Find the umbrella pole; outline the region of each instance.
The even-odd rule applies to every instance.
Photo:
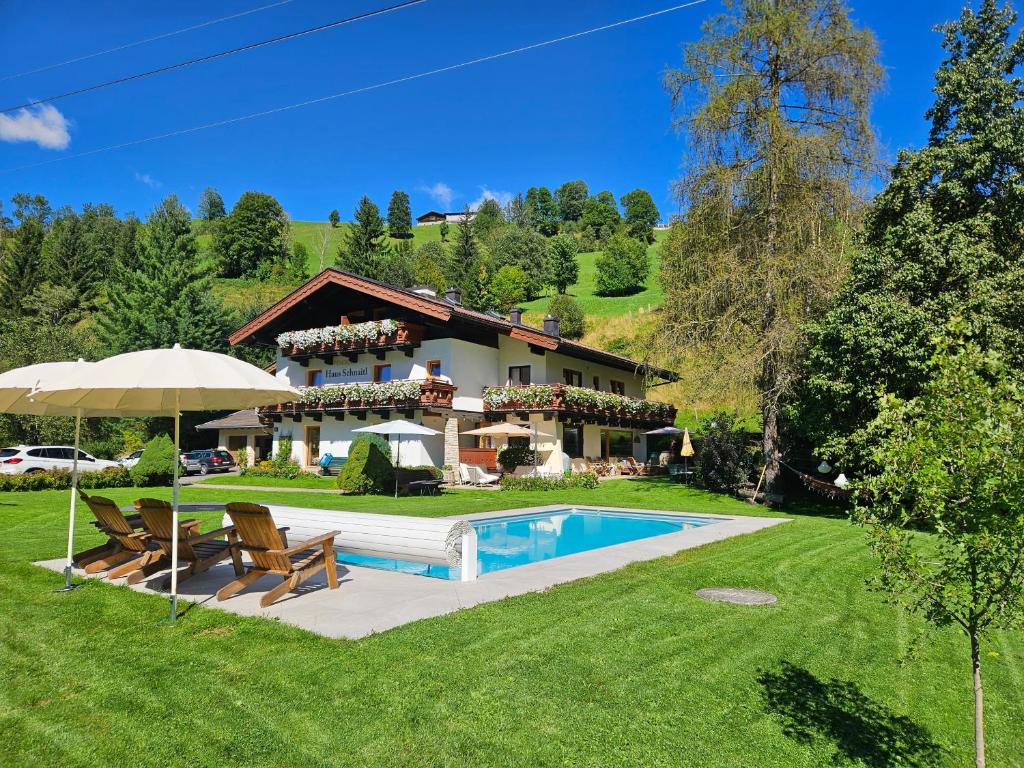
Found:
[[[81,409],[77,409],[75,419],[75,434],[69,519],[66,566],[64,570],[65,576],[65,586],[57,592],[69,592],[76,588],[72,583],[72,568],[74,537],[74,531],[78,475],[78,452],[80,443]]]
[[[175,390],[174,427],[174,451],[172,495],[172,545],[171,568],[170,603],[170,622],[175,622],[176,618],[178,563],[179,523],[179,466],[180,462],[179,453],[180,436],[179,431],[180,424],[179,401],[179,395]]]
[[[395,481],[394,498],[398,498],[398,472],[400,465],[401,433],[397,437],[396,456]]]

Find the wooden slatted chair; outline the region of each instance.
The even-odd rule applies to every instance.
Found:
[[[226,508],[241,541],[238,548],[249,553],[253,563],[245,575],[222,588],[217,594],[218,602],[231,597],[264,575],[274,575],[283,577],[283,582],[266,593],[260,600],[261,607],[266,607],[319,572],[325,571],[329,589],[338,589],[338,583],[333,541],[338,531],[329,532],[293,546],[288,546],[286,534],[288,528],[277,528],[268,508],[260,505],[248,503],[229,503]]]
[[[104,576],[111,579],[127,575],[148,564],[159,552],[146,531],[137,531],[130,520],[123,515],[114,501],[106,497],[92,496],[80,491],[80,496],[95,517],[97,528],[108,537],[108,541],[104,544],[74,555],[73,560],[88,574],[110,569]]]
[[[228,526],[201,534],[196,521],[179,521],[178,544],[178,558],[189,563],[188,567],[179,573],[179,583],[227,559],[231,558],[236,576],[241,576],[243,569],[234,526]],[[169,503],[158,499],[142,498],[133,502],[141,515],[145,528],[160,551],[151,561],[128,578],[128,584],[134,584],[166,568],[177,568],[177,563],[171,563],[173,522],[173,509]],[[163,590],[169,586],[171,577],[169,573],[158,586]]]

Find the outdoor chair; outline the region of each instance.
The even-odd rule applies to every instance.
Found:
[[[573,474],[585,474],[591,472],[591,471],[585,459],[579,458],[570,459],[570,469]]]
[[[512,475],[515,478],[530,477],[540,476],[539,468],[529,465],[519,465],[513,470]]]
[[[288,546],[286,534],[288,528],[277,528],[267,507],[250,503],[229,503],[226,508],[239,537],[238,549],[246,551],[254,562],[246,573],[217,592],[217,601],[224,601],[265,575],[274,575],[283,577],[283,582],[266,593],[260,600],[261,607],[267,607],[281,597],[321,571],[326,571],[328,588],[333,590],[339,587],[333,543],[338,531],[332,531],[293,546]]]
[[[115,503],[108,498],[88,495],[80,490],[80,496],[96,518],[97,528],[109,538],[105,544],[73,555],[73,559],[88,575],[108,568],[107,578],[119,578],[148,564],[159,551],[146,531],[135,531],[136,527],[121,512]]]
[[[644,475],[648,474],[648,467],[645,465],[640,463],[633,457],[628,457],[627,460],[635,475]]]
[[[479,486],[490,485],[496,483],[500,480],[500,476],[487,473],[480,467],[476,465],[468,465],[469,475],[473,484]]]
[[[231,559],[235,574],[240,576],[243,572],[241,559],[237,544],[237,537],[233,525],[200,534],[198,521],[179,521],[178,542],[178,558],[187,562],[188,567],[179,573],[179,583],[227,559]],[[169,503],[158,499],[142,498],[133,502],[141,515],[143,524],[160,551],[150,562],[129,576],[128,583],[134,584],[166,568],[178,569],[178,563],[170,561],[172,553],[173,511]],[[165,589],[170,585],[171,573],[160,582],[159,589]]]

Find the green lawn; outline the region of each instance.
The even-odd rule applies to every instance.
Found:
[[[240,485],[251,486],[326,489],[337,489],[337,477],[322,477],[311,474],[304,474],[292,479],[248,475],[246,476],[230,475],[210,476],[202,480],[201,484],[205,486],[235,486]]]
[[[5,534],[0,551],[0,765],[277,766],[829,766],[964,765],[971,761],[970,684],[966,642],[953,631],[938,632],[916,657],[900,658],[921,627],[863,587],[873,568],[861,533],[835,517],[796,516],[786,525],[548,590],[401,627],[360,641],[330,640],[266,620],[238,617],[198,605],[173,627],[165,622],[166,600],[95,582],[67,595],[52,593],[62,577],[29,564],[63,550],[66,492],[0,494]],[[579,490],[560,494],[464,491],[433,498],[366,498],[185,488],[184,500],[241,499],[427,516],[546,503],[598,503],[704,512],[751,513],[750,505],[654,481],[602,483],[600,493]],[[995,634],[985,660],[991,766],[1016,765],[1024,751],[1023,641],[1019,634]],[[718,584],[769,589],[781,598],[776,607],[752,609],[700,601],[693,590]],[[78,525],[80,547],[99,539],[83,519]],[[140,493],[127,488],[107,492],[121,503]]]
[[[310,275],[316,275],[320,270],[320,252],[321,232],[326,231],[328,235],[328,244],[324,259],[324,266],[329,267],[334,265],[336,256],[342,242],[343,234],[350,224],[343,222],[337,227],[332,227],[326,222],[292,221],[292,238],[305,246],[309,254],[308,269]],[[427,241],[440,239],[440,225],[428,225],[426,226],[413,226],[413,245],[417,246]],[[455,226],[450,224],[449,243],[454,235]]]

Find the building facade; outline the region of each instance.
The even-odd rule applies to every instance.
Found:
[[[276,375],[302,391],[301,401],[259,409],[260,418],[272,431],[274,453],[286,438],[291,439],[293,459],[312,468],[322,455],[346,456],[358,428],[393,418],[411,419],[437,430],[439,435],[403,439],[400,452],[402,466],[454,466],[461,462],[495,466],[497,443],[462,433],[503,420],[534,427],[540,459],[553,472],[562,469],[563,457],[647,457],[644,432],[674,422],[675,408],[645,399],[647,383],[653,379],[674,380],[676,375],[560,337],[556,318],[547,318],[544,330],[523,325],[517,310],[509,318],[464,308],[456,291],[439,298],[428,290],[403,290],[335,269],[328,268],[231,335],[231,344],[263,344],[277,349]]]

